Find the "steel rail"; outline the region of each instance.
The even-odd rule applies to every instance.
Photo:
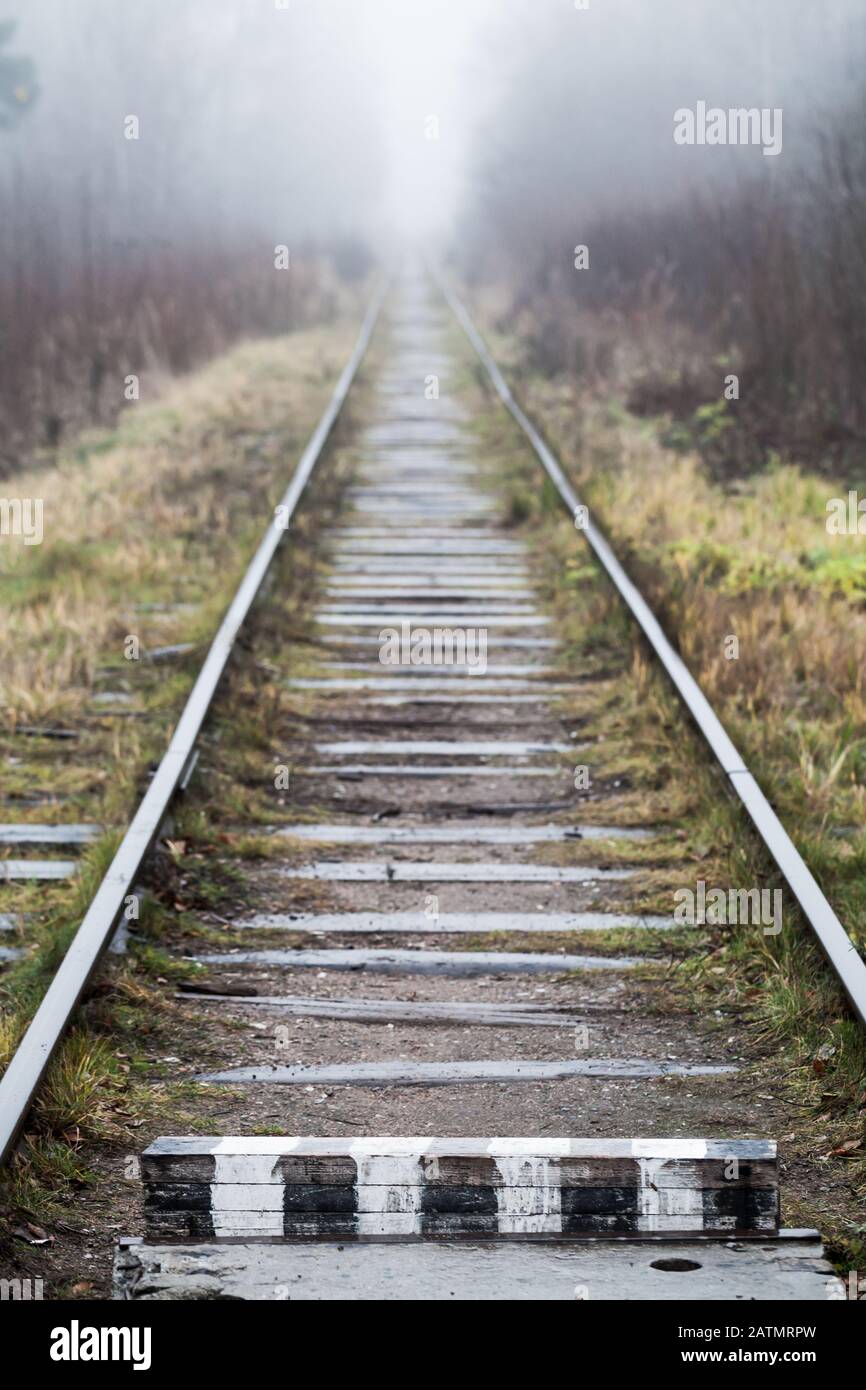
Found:
[[[811,926],[845,990],[856,1014],[866,1025],[866,966],[850,937],[714,711],[712,705],[665,634],[648,603],[622,567],[613,550],[568,481],[558,461],[514,397],[482,337],[457,294],[438,271],[431,267],[433,276],[484,367],[496,393],[523,432],[572,517],[584,521],[580,528],[662,665],[712,751]]]
[[[276,551],[338,417],[371,338],[388,285],[383,276],[367,309],[355,347],[335,386],[330,401],[301,456],[293,476],[223,618],[157,770],[74,937],[0,1083],[0,1164],[9,1156],[49,1062],[114,931],[147,854],[157,836],[173,798],[194,755],[194,748],[240,629],[251,609]]]

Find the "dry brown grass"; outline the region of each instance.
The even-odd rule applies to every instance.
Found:
[[[125,824],[145,782],[147,764],[160,756],[206,647],[333,388],[358,333],[361,294],[334,324],[241,346],[193,375],[170,384],[159,401],[130,413],[115,435],[91,434],[52,468],[17,478],[16,493],[45,500],[45,538],[38,547],[7,539],[0,544],[0,588],[6,609],[0,682],[0,755],[5,757],[4,795],[13,799],[38,793],[49,799],[33,804],[15,801],[1,819],[88,820],[107,826]],[[163,1025],[149,982],[183,968],[160,951],[160,904],[144,899],[140,943],[129,958],[110,958],[55,1059],[31,1120],[32,1144],[7,1183],[20,1184],[32,1204],[80,1173],[68,1146],[84,1134],[111,1135],[119,1112],[145,1104],[125,1056],[134,1057],[143,1037]],[[111,859],[115,837],[107,833],[84,854],[80,873],[66,883],[4,886],[0,911],[29,914],[10,939],[27,954],[3,972],[0,1064],[6,1061],[25,1027]],[[164,665],[123,659],[124,638],[139,635],[144,653],[157,645],[185,641],[199,644],[189,659]],[[139,720],[113,716],[92,701],[98,688],[131,692]],[[21,724],[62,725],[77,735],[71,742],[22,737]],[[137,605],[179,605],[174,612],[135,611]]]
[[[826,504],[832,496],[844,496],[847,487],[781,463],[731,488],[712,480],[697,455],[672,451],[659,440],[659,422],[637,421],[598,385],[572,377],[543,378],[527,371],[522,341],[492,334],[496,348],[511,364],[523,400],[557,449],[579,492],[652,603],[691,669],[713,701],[804,850],[813,850],[814,866],[832,898],[834,886],[853,930],[860,931],[866,894],[853,901],[846,868],[844,889],[826,876],[828,862],[863,853],[862,836],[839,836],[842,830],[863,826],[866,803],[866,561],[863,536],[828,535]],[[738,638],[739,657],[726,656],[726,638]]]
[[[866,945],[866,835],[863,830],[866,763],[864,539],[827,535],[825,502],[846,487],[777,463],[760,476],[723,488],[696,457],[665,447],[658,435],[668,422],[639,420],[625,412],[612,382],[533,373],[522,339],[498,336],[484,312],[478,316],[499,360],[509,360],[511,379],[523,404],[550,441],[585,501],[688,662],[858,947]],[[580,729],[592,738],[606,778],[626,778],[635,819],[666,821],[681,831],[683,856],[671,866],[680,885],[777,886],[782,882],[773,864],[619,601],[503,411],[483,413],[484,453],[500,459],[507,495],[503,515],[519,514],[546,580],[558,637],[577,676],[601,666],[616,688],[616,698]],[[784,889],[783,931],[776,937],[718,927],[689,942],[670,979],[674,997],[703,1013],[722,1007],[772,1055],[766,1085],[790,1107],[790,1131],[780,1136],[802,1179],[787,1184],[788,1218],[820,1226],[839,1266],[861,1268],[864,1255],[866,1039],[810,929]],[[657,898],[640,905],[655,912],[671,910],[671,879],[657,874]],[[723,640],[732,633],[741,641],[739,659],[726,660]],[[815,1172],[833,1178],[833,1195],[813,1190]]]
[[[45,538],[41,546],[25,546],[19,538],[5,538],[0,545],[0,583],[7,619],[0,684],[0,711],[5,724],[69,718],[81,711],[91,695],[96,671],[107,665],[133,676],[139,663],[123,660],[125,636],[138,635],[144,647],[205,637],[290,474],[294,459],[325,403],[331,383],[350,350],[355,323],[343,320],[340,325],[243,345],[200,372],[171,385],[157,404],[139,406],[112,439],[94,434],[50,469],[20,475],[15,481],[15,495],[44,499]],[[192,604],[178,615],[135,614],[136,604]]]

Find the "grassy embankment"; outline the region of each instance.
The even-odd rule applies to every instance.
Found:
[[[639,357],[627,349],[591,381],[533,370],[521,319],[506,321],[494,295],[475,300],[482,327],[529,412],[552,443],[574,484],[659,615],[859,949],[866,948],[866,545],[863,536],[830,535],[826,528],[828,498],[846,496],[847,483],[772,457],[764,470],[726,486],[687,441],[706,428],[718,434],[736,401],[696,414],[686,429],[669,415],[635,417],[624,406]],[[825,1206],[816,1191],[785,1213],[822,1226],[840,1262],[863,1268],[866,1227],[854,1213],[866,1192],[866,1142],[862,1107],[866,1098],[866,1040],[809,928],[785,893],[785,927],[777,938],[748,927],[718,927],[681,961],[676,975],[700,1009],[739,1009],[743,1027],[778,1050],[778,1087],[793,1108],[785,1152],[843,1166],[851,1200]],[[566,517],[551,487],[528,475],[515,440],[510,483],[512,517],[535,531],[564,636],[577,658],[597,659],[627,636],[633,647],[632,666],[597,737],[628,727],[630,748],[642,747],[644,756],[621,770],[657,808],[659,788],[686,787],[667,817],[688,827],[690,843],[678,879],[682,886],[777,887],[782,882],[678,707],[673,693]],[[487,427],[501,449],[511,427],[491,418]]]
[[[44,543],[35,547],[7,538],[0,551],[0,580],[6,622],[0,693],[0,754],[4,763],[2,820],[47,822],[92,821],[106,831],[81,857],[80,871],[70,882],[5,885],[0,911],[22,915],[2,944],[23,947],[26,955],[3,970],[0,1066],[4,1066],[63,954],[173,727],[213,632],[353,345],[360,317],[361,295],[340,295],[340,312],[320,326],[240,346],[188,377],[170,383],[156,403],[135,405],[112,433],[91,432],[58,455],[54,464],[15,478],[15,495],[44,498]],[[11,1227],[51,1217],[69,1184],[87,1180],[79,1145],[87,1137],[133,1137],[140,1120],[171,1095],[167,1088],[145,1087],[149,1064],[136,1058],[159,1038],[169,1006],[160,987],[188,969],[159,947],[167,905],[146,895],[129,955],[108,958],[71,1034],[62,1044],[35,1106],[23,1148],[3,1183],[2,1202]],[[202,873],[189,900],[216,902],[229,888]],[[190,643],[192,650],[158,661],[151,654],[160,647]],[[139,659],[126,659],[130,636],[139,641]],[[47,737],[62,729],[72,737]]]

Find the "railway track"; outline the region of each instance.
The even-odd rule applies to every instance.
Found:
[[[201,1082],[219,1119],[211,1135],[163,1135],[143,1152],[143,1234],[120,1241],[116,1287],[120,1297],[497,1297],[681,1299],[684,1270],[691,1298],[826,1298],[831,1274],[815,1232],[780,1231],[776,1134],[741,1130],[742,1065],[718,1032],[661,1011],[657,945],[673,927],[670,916],[641,906],[647,864],[666,827],[637,823],[581,735],[581,721],[611,691],[593,670],[576,679],[566,666],[527,544],[503,527],[501,496],[476,443],[452,316],[468,334],[494,386],[669,674],[815,930],[862,1018],[866,1012],[863,964],[720,724],[511,394],[457,299],[425,277],[404,276],[386,300],[375,372],[356,388],[367,404],[339,523],[327,534],[311,632],[313,658],[286,678],[296,704],[287,799],[299,816],[272,833],[276,852],[249,871],[251,910],[232,914],[229,948],[188,947],[200,969],[177,1002],[201,1037],[175,1074]],[[177,790],[192,774],[197,742],[229,657],[369,346],[383,304],[381,291],[370,308],[355,352],[208,655],[165,757],[49,991],[0,1086],[3,1155],[10,1154],[52,1052],[108,945]],[[594,799],[578,794],[589,763],[606,790]],[[96,832],[75,826],[78,844]]]

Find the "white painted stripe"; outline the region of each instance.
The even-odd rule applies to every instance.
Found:
[[[275,1172],[278,1162],[272,1151],[257,1155],[249,1152],[237,1156],[223,1152],[216,1153],[214,1177],[210,1187],[212,1220],[215,1235],[237,1237],[256,1235],[282,1236],[284,1231],[283,1214],[284,1191],[281,1174]]]
[[[407,1141],[394,1140],[391,1153],[371,1152],[369,1140],[352,1142],[351,1152],[356,1162],[357,1176],[355,1185],[358,1235],[418,1235],[422,1228],[422,1196],[425,1179],[421,1161],[422,1147],[409,1148]]]
[[[259,1239],[272,1236],[283,1237],[284,1231],[282,1211],[242,1211],[226,1210],[212,1213],[214,1235],[224,1237]]]
[[[695,1159],[706,1158],[708,1150],[708,1141],[703,1139],[643,1139],[637,1138],[632,1141],[632,1154],[636,1157],[686,1158]]]
[[[518,1153],[511,1155],[500,1153],[493,1156],[503,1184],[494,1188],[498,1210],[498,1230],[501,1235],[518,1234],[562,1233],[560,1174],[558,1161],[548,1158]]]
[[[640,1183],[637,1200],[638,1221],[637,1226],[640,1231],[651,1232],[703,1224],[703,1204],[702,1193],[699,1187],[681,1187],[674,1189],[662,1187],[659,1183],[659,1172],[671,1162],[667,1156],[657,1157],[639,1157]],[[695,1217],[701,1217],[697,1223]]]
[[[247,1213],[282,1212],[284,1204],[284,1181],[280,1174],[272,1181],[259,1181],[255,1173],[250,1167],[248,1158],[243,1169],[239,1170],[239,1181],[233,1183],[227,1182],[211,1183],[212,1189],[216,1190],[212,1198],[212,1214],[217,1211],[221,1221],[226,1222],[231,1218],[242,1217]]]
[[[594,1141],[576,1140],[559,1137],[495,1137],[483,1142],[486,1146],[484,1151],[495,1158],[501,1157],[524,1158],[558,1158],[572,1156],[575,1144],[581,1145],[592,1144]]]
[[[361,1137],[344,1141],[346,1147],[339,1150],[353,1157],[366,1156],[392,1157],[397,1156],[411,1157],[425,1154],[430,1146],[441,1141],[413,1136],[409,1137]],[[327,1145],[340,1144],[339,1140],[326,1139],[321,1142]]]
[[[219,1156],[248,1155],[283,1155],[299,1150],[305,1153],[308,1140],[294,1136],[228,1136],[210,1140],[202,1140],[208,1147],[204,1151]],[[192,1142],[195,1146],[199,1141],[182,1138],[176,1141],[164,1140],[155,1141],[157,1144],[177,1142],[182,1145]],[[271,1181],[270,1177],[262,1180]]]
[[[264,1148],[258,1153],[251,1152],[247,1149],[230,1152],[220,1149],[215,1154],[215,1169],[212,1184],[224,1184],[230,1186],[247,1186],[254,1184],[281,1185],[283,1180],[278,1167],[279,1160],[273,1155],[273,1149]]]

